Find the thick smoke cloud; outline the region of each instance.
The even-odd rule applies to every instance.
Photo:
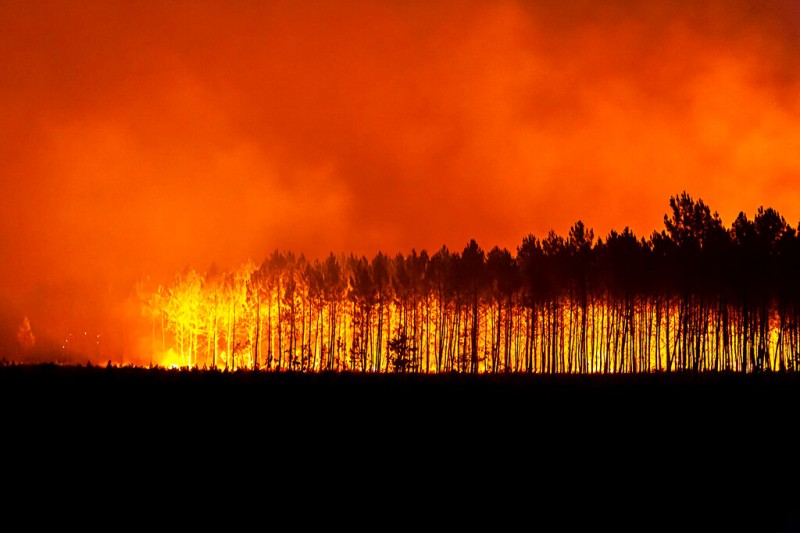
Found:
[[[139,278],[166,279],[183,268],[234,267],[249,258],[259,261],[277,248],[316,258],[331,251],[362,254],[462,247],[473,236],[486,249],[496,244],[514,250],[525,234],[565,233],[579,218],[599,235],[628,226],[643,237],[660,228],[670,197],[685,190],[717,209],[727,225],[741,211],[752,213],[761,205],[775,207],[794,226],[800,218],[800,55],[800,10],[795,2],[583,1],[561,2],[121,2],[13,1],[0,4],[0,158],[2,162],[0,298],[4,351],[17,352],[16,329],[28,315],[34,335],[57,346],[72,333],[104,335],[94,354],[103,360],[134,351],[133,334],[120,319],[134,311],[120,304]]]

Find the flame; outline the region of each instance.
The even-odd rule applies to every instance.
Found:
[[[760,365],[775,369],[789,366],[797,339],[787,333],[792,327],[782,324],[772,303],[761,331],[748,324],[751,319],[735,306],[728,306],[728,331],[723,339],[717,327],[723,310],[711,306],[699,307],[689,316],[677,298],[636,296],[627,302],[601,292],[585,305],[567,296],[558,296],[550,304],[527,308],[516,294],[506,302],[489,294],[482,295],[474,308],[451,298],[438,298],[436,294],[403,293],[398,287],[392,296],[361,302],[353,295],[356,290],[351,272],[328,272],[327,286],[313,275],[326,276],[326,270],[319,265],[306,271],[298,267],[285,272],[249,262],[236,271],[217,278],[190,272],[167,290],[158,289],[163,298],[150,297],[144,311],[161,326],[153,329],[153,343],[162,342],[165,348],[154,353],[157,366],[182,369],[193,368],[378,372],[399,371],[434,372],[467,371],[474,372],[617,373],[691,368],[747,371],[749,362],[741,356],[753,343],[766,358]]]
[[[155,365],[170,369],[175,369],[188,368],[189,366],[187,358],[182,356],[171,347],[164,352],[160,353],[156,359],[158,361]]]

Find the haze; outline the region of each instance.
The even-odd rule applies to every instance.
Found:
[[[104,336],[98,359],[124,357],[134,344],[122,318],[132,312],[122,303],[140,278],[166,279],[184,268],[234,267],[249,258],[259,262],[275,248],[317,258],[331,252],[366,254],[461,248],[473,237],[487,250],[496,244],[514,251],[526,234],[564,233],[579,219],[599,235],[628,226],[640,237],[661,229],[669,198],[684,190],[711,205],[728,225],[741,210],[751,215],[761,205],[775,208],[794,226],[800,217],[800,4],[792,1],[461,1],[293,2],[115,1],[99,2],[6,0],[0,4],[0,248],[0,347],[8,354],[19,350],[15,332],[26,315],[41,346],[58,345],[68,333]]]

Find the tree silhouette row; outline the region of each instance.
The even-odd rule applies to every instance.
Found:
[[[152,321],[154,363],[192,367],[304,371],[600,373],[721,370],[745,372],[796,370],[800,361],[800,235],[772,208],[760,208],[751,220],[742,211],[728,229],[702,200],[696,201],[686,193],[671,198],[663,229],[644,239],[627,228],[598,239],[580,220],[563,237],[552,231],[543,239],[528,234],[514,252],[495,246],[486,253],[473,239],[459,252],[443,247],[431,255],[425,250],[391,256],[379,253],[372,258],[330,254],[324,261],[275,250],[261,265],[250,261],[234,271],[201,273],[191,270],[176,276],[172,284],[142,292],[143,308]]]

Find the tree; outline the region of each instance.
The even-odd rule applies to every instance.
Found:
[[[382,347],[384,324],[385,320],[384,316],[384,312],[391,299],[390,270],[389,258],[380,251],[372,260],[371,264],[372,276],[374,287],[377,306],[377,331],[375,343],[375,355],[374,370],[380,373],[382,361]]]
[[[491,372],[497,372],[501,366],[499,359],[501,344],[503,348],[503,360],[502,367],[505,371],[509,371],[510,363],[510,355],[513,296],[519,287],[517,267],[515,260],[507,249],[496,246],[487,254],[486,267],[490,282],[490,292],[495,305],[494,312],[494,327],[492,331],[491,354]]]
[[[410,371],[416,370],[416,360],[415,356],[416,348],[410,346],[408,336],[402,331],[398,336],[389,341],[388,347],[390,355],[390,362],[394,371],[402,373]]]
[[[485,281],[485,254],[473,238],[463,250],[460,258],[459,265],[461,288],[471,307],[470,333],[470,350],[469,373],[477,373],[479,368],[478,343],[479,297]]]

